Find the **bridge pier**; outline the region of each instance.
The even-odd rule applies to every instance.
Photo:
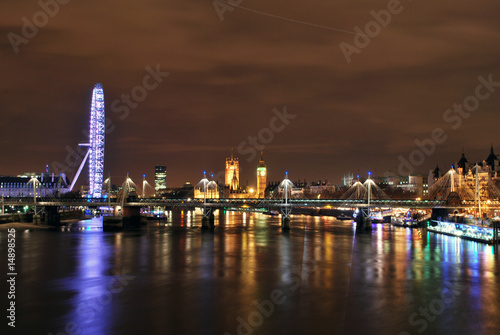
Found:
[[[205,215],[203,216],[202,221],[202,229],[213,229],[215,225],[215,217],[213,213],[209,213],[211,214]]]
[[[60,215],[58,211],[58,206],[45,206],[45,210],[44,219],[43,218],[44,223],[48,225],[59,226],[60,224]],[[33,221],[36,225],[35,220],[37,216],[39,221],[40,219],[40,215],[34,215],[33,217]]]
[[[208,229],[210,228],[209,223],[209,219],[208,217],[204,215],[202,218],[202,227],[200,228],[204,229]]]
[[[208,207],[206,207],[203,209],[204,215],[203,213],[202,224],[202,229],[213,229],[215,225],[215,217],[212,208]]]
[[[281,222],[282,231],[283,230],[290,230],[290,217],[286,215],[282,215]]]
[[[225,208],[220,208],[218,212],[218,219],[219,225],[224,225],[225,223],[225,217],[226,213],[225,212]]]
[[[122,222],[123,220],[122,227],[124,228],[128,228],[139,227],[141,223],[140,208],[141,207],[124,206],[122,209],[123,217]]]
[[[371,223],[371,219],[368,214],[369,212],[369,208],[361,208],[360,206],[358,215],[356,218],[356,231],[359,232],[362,230],[371,230],[372,228]]]
[[[39,225],[41,222],[41,215],[37,214],[34,214],[32,219],[32,223],[35,225]]]
[[[141,222],[140,207],[126,206],[121,207],[121,213],[117,211],[115,216],[107,216],[103,217],[103,229],[106,230],[112,231],[131,228],[136,228],[140,226]]]
[[[495,220],[494,219],[492,223],[493,225],[493,242],[496,246],[498,243],[498,238],[499,226],[499,222]]]

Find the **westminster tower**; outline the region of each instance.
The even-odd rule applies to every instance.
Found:
[[[265,193],[267,178],[267,170],[263,157],[263,152],[261,152],[261,155],[259,163],[257,167],[257,191],[256,198],[263,198],[265,197]]]

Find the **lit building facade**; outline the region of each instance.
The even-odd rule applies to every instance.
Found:
[[[69,181],[65,174],[57,175],[46,173],[37,174],[31,173],[17,176],[0,176],[0,196],[5,197],[32,197],[34,193],[33,181],[29,182],[33,178],[37,178],[36,187],[36,197],[56,197],[69,192]]]
[[[231,152],[231,157],[226,158],[225,175],[225,186],[229,188],[230,192],[237,192],[239,188],[239,162],[238,158],[233,156],[233,152]]]
[[[264,198],[265,196],[265,192],[267,180],[267,170],[263,157],[263,152],[261,152],[261,155],[259,163],[257,167],[257,185],[256,198]]]
[[[194,189],[194,198],[199,199],[204,199],[205,195],[205,190],[206,192],[206,198],[209,199],[219,199],[220,197],[219,187],[215,181],[211,181],[209,182],[207,181],[205,186],[203,182],[199,183]],[[206,190],[203,188],[206,187]]]
[[[167,187],[166,188],[166,183],[167,173],[166,166],[161,165],[157,165],[156,167],[155,165],[155,193],[158,194],[165,191]]]
[[[306,192],[313,195],[318,195],[327,192],[332,192],[332,193],[336,191],[335,185],[330,184],[329,185],[328,180],[321,181],[323,180],[319,180],[318,182],[312,182],[308,184],[305,188]]]
[[[387,187],[401,190],[405,192],[412,193],[414,194],[416,198],[420,198],[428,194],[429,184],[429,180],[428,175],[420,174],[414,174],[403,176],[396,175],[385,177],[373,177],[372,179],[379,185],[383,187]]]

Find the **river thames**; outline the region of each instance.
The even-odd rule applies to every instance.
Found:
[[[372,232],[356,234],[354,223],[329,217],[292,216],[290,232],[281,232],[280,217],[254,213],[227,212],[217,216],[214,231],[201,231],[201,213],[171,213],[167,223],[151,222],[138,231],[102,232],[102,218],[83,221],[56,230],[16,229],[16,328],[7,327],[5,316],[1,327],[14,334],[193,334],[397,334],[500,334],[500,263],[494,247],[452,237],[387,225],[373,225]],[[7,232],[0,229],[0,250],[3,262],[7,259]],[[1,283],[2,295],[6,296],[8,287],[5,280]],[[5,301],[1,309],[9,308]]]

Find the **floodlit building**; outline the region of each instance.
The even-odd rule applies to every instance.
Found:
[[[56,197],[69,192],[69,188],[70,184],[68,179],[64,173],[57,176],[54,173],[50,174],[46,172],[41,174],[31,173],[26,173],[22,175],[14,176],[0,176],[0,196],[7,197],[32,197],[34,192],[33,182],[36,184],[36,197]]]
[[[219,187],[215,181],[210,181],[210,183],[207,179],[206,181],[202,180],[199,184],[194,187],[194,198],[199,199],[204,199],[205,195],[205,190],[206,192],[206,198],[209,199],[219,199],[220,197]]]
[[[266,185],[267,179],[267,170],[263,157],[263,152],[261,152],[261,155],[259,163],[257,167],[257,185],[256,198],[264,198],[265,196]]]
[[[229,189],[230,193],[233,192],[237,192],[239,188],[239,162],[238,158],[233,156],[233,152],[231,149],[231,156],[227,158],[226,157],[225,176],[225,186],[230,188]]]

